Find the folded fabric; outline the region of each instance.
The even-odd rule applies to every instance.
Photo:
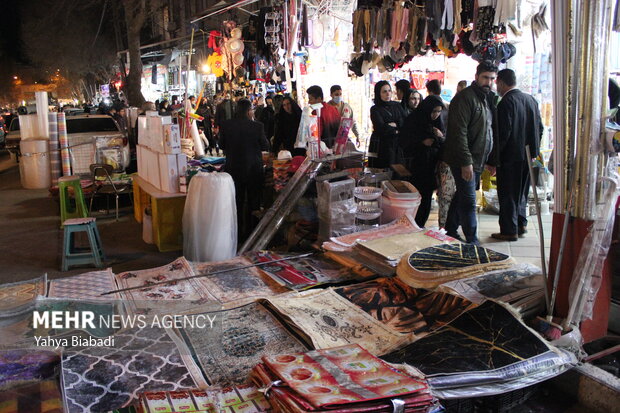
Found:
[[[451,294],[424,290],[411,287],[396,278],[381,278],[376,280],[333,289],[336,293],[350,301],[379,321],[401,333],[413,333],[416,338],[420,338],[448,323],[470,308],[476,307],[471,301]]]
[[[0,318],[8,317],[29,311],[33,307],[36,297],[40,295],[46,295],[47,285],[47,274],[34,279],[0,285]]]
[[[507,255],[485,248],[471,244],[444,244],[420,250],[402,258],[397,268],[397,274],[400,279],[409,285],[420,288],[434,288],[446,282],[473,276],[489,271],[507,268],[514,264],[514,260]]]
[[[280,284],[290,289],[299,290],[323,284],[332,284],[360,279],[353,271],[330,260],[323,255],[316,255],[299,259],[295,259],[295,255],[283,255],[277,254],[267,251],[245,253],[245,256],[255,263],[260,263],[282,259],[286,257],[291,257],[293,259],[260,266],[259,270],[267,275]]]
[[[229,260],[214,262],[197,262],[191,263],[195,274],[202,274],[206,276],[195,279],[199,285],[222,304],[229,304],[237,307],[254,301],[258,298],[266,298],[289,291],[255,267],[243,268],[253,264],[250,260],[244,257],[237,257]],[[229,270],[224,272],[218,271]]]
[[[266,355],[293,352],[304,351],[308,348],[287,331],[284,326],[273,317],[268,310],[259,304],[253,303],[244,306],[227,310],[208,313],[196,314],[209,320],[213,320],[213,324],[201,329],[197,326],[179,329],[179,333],[190,351],[182,356],[196,359],[210,384],[223,385],[237,384],[245,382],[251,369]]]
[[[109,301],[119,299],[118,293],[111,294],[103,296],[101,294],[117,289],[116,283],[111,268],[104,269],[106,270],[89,272],[74,276],[51,280],[49,286],[48,297],[59,298],[66,298],[84,300],[98,300]]]
[[[23,349],[0,350],[0,388],[11,386],[25,382],[50,378],[56,374],[56,369],[60,363],[60,356],[58,352],[36,348],[27,348]]]
[[[281,406],[282,411],[391,411],[398,405],[406,411],[414,411],[418,408],[432,404],[433,398],[428,391],[428,386],[423,379],[415,379],[395,370],[357,345],[348,345],[334,348],[295,354],[282,354],[263,358],[263,363],[258,365],[253,371],[251,377],[256,384],[267,389],[266,393],[272,403]]]
[[[400,333],[396,329],[377,320],[357,306],[331,289],[324,290],[313,290],[271,298],[264,301],[265,305],[274,310],[282,320],[311,346],[316,349],[321,349],[350,344],[359,344],[373,354],[378,355],[385,354],[398,348],[411,340],[412,335]]]
[[[560,374],[570,361],[564,353],[550,346],[539,336],[523,324],[510,310],[494,302],[488,301],[478,307],[469,310],[447,325],[419,340],[383,357],[385,361],[396,364],[411,374],[423,374],[428,380],[434,390],[450,390],[461,388],[512,382],[536,374]]]

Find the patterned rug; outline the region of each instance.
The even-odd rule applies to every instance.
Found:
[[[271,298],[266,303],[277,311],[282,319],[304,337],[317,349],[322,349],[357,343],[375,355],[382,355],[394,350],[402,345],[412,338],[412,334],[402,334],[392,327],[377,320],[357,306],[330,289],[315,291],[313,290],[297,294]]]
[[[450,322],[468,309],[475,306],[471,301],[447,293],[433,292],[411,287],[397,279],[389,278],[381,278],[376,280],[334,289],[336,293],[352,302],[377,320],[401,333],[412,333],[419,338]]]
[[[196,279],[186,280],[165,285],[161,285],[149,288],[148,286],[153,283],[189,277],[195,275],[189,263],[185,258],[182,257],[165,266],[144,270],[127,272],[116,275],[117,283],[121,289],[131,287],[144,286],[145,288],[120,293],[130,311],[135,313],[146,314],[177,314],[193,311],[199,306],[217,303],[216,299],[208,293],[201,283]]]
[[[267,276],[262,273],[255,267],[235,269],[253,264],[250,260],[242,257],[238,257],[230,260],[206,263],[192,263],[195,274],[206,274],[223,270],[232,270],[196,279],[204,288],[222,304],[230,303],[238,306],[246,304],[253,301],[258,298],[265,298],[280,294],[289,291]]]
[[[57,380],[47,380],[40,382],[16,387],[0,392],[0,413],[63,413],[61,393],[58,384]]]
[[[507,309],[501,305],[488,301],[478,307],[466,312],[449,324],[437,331],[395,352],[381,358],[392,363],[405,363],[418,369],[427,376],[451,374],[464,374],[498,369],[542,354],[551,350],[549,346],[538,336],[531,331]]]
[[[212,328],[187,328],[178,330],[210,383],[219,385],[236,384],[245,382],[251,369],[260,361],[262,356],[290,352],[296,352],[308,350],[303,344],[289,333],[264,307],[257,303],[253,303],[241,307],[217,312],[205,313],[211,318],[216,317]]]
[[[29,348],[26,349],[0,350],[0,388],[11,386],[24,382],[46,379],[52,377],[56,374],[56,369],[60,363],[60,357],[58,352],[36,348]]]
[[[102,296],[101,294],[117,289],[116,283],[111,268],[105,269],[107,270],[90,272],[75,276],[52,280],[50,281],[49,286],[48,297],[57,298],[66,298],[82,300],[102,300],[109,301],[119,299],[118,293]]]
[[[62,380],[64,391],[65,412],[105,412],[125,406],[138,400],[139,393],[147,391],[166,391],[202,387],[206,385],[197,367],[193,363],[185,364],[180,352],[172,339],[165,330],[150,327],[143,329],[129,329],[115,335],[115,348],[90,347],[66,349],[62,359]]]
[[[471,244],[458,244],[444,244],[422,249],[402,258],[397,268],[397,275],[404,282],[416,288],[434,288],[446,282],[474,276],[489,271],[507,268],[514,264],[514,260],[507,255],[485,248]]]
[[[333,284],[351,281],[360,278],[353,271],[330,260],[323,255],[316,255],[299,259],[293,259],[260,266],[259,270],[270,276],[274,280],[290,289],[300,290],[323,284]],[[294,257],[294,255],[281,255],[265,251],[258,252],[250,252],[245,255],[253,262],[256,263],[278,260],[289,256]]]
[[[45,296],[47,284],[47,275],[30,280],[0,285],[0,318],[6,317],[10,317],[17,314],[28,311],[32,308],[34,301],[38,295]]]

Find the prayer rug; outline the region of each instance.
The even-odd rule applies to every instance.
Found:
[[[217,302],[196,279],[185,280],[149,288],[149,285],[158,282],[174,280],[193,276],[194,273],[189,263],[185,258],[181,257],[170,264],[161,267],[137,271],[127,272],[115,275],[120,289],[141,286],[146,288],[119,293],[125,300],[131,312],[143,314],[176,314],[193,311],[199,306]]]
[[[189,359],[185,364],[181,355],[186,349],[179,350],[172,339],[164,329],[150,326],[143,329],[133,328],[117,333],[114,337],[114,348],[96,347],[71,348],[64,351],[62,361],[62,378],[64,402],[66,412],[105,412],[122,407],[137,401],[139,393],[147,391],[169,391],[207,386],[197,368]]]
[[[333,408],[342,411],[394,411],[393,399],[398,398],[401,411],[411,411],[416,407],[428,406],[433,400],[425,380],[415,379],[395,370],[357,345],[348,345],[335,348],[308,352],[304,354],[282,354],[263,358],[263,363],[258,365],[252,372],[252,378],[259,386],[270,388],[272,401],[283,407],[283,411],[328,411]]]
[[[118,289],[111,268],[105,269],[107,270],[90,272],[70,277],[52,280],[50,281],[49,286],[48,297],[57,298],[65,298],[81,300],[102,300],[109,301],[119,299],[118,293],[102,296],[101,294]]]
[[[349,251],[359,242],[385,238],[391,236],[399,234],[404,234],[421,231],[413,219],[406,215],[401,218],[391,223],[379,226],[379,227],[364,231],[349,234],[338,237],[332,237],[331,240],[322,244],[323,249],[338,252]]]
[[[62,399],[57,380],[47,380],[39,382],[6,389],[0,392],[0,413],[63,413],[62,403]]]
[[[46,379],[54,376],[56,367],[60,365],[60,357],[58,353],[54,351],[35,348],[28,348],[26,349],[0,350],[0,388],[17,384],[29,381]]]
[[[467,311],[449,324],[419,340],[381,358],[392,363],[403,363],[414,367],[427,376],[453,374],[462,375],[473,372],[481,372],[498,369],[535,357],[550,351],[550,347],[538,336],[529,329],[507,309],[499,304],[488,301],[478,307]]]
[[[291,260],[277,262],[259,266],[259,270],[270,276],[274,280],[290,289],[300,290],[323,284],[333,284],[341,282],[347,282],[361,278],[348,269],[328,259],[323,255],[315,255],[295,260],[294,255],[281,255],[265,251],[260,252],[250,252],[245,255],[255,263],[258,263],[282,259],[286,257],[291,257]]]
[[[475,305],[470,301],[457,296],[446,293],[428,291],[411,287],[397,279],[389,278],[381,278],[376,280],[334,289],[336,293],[350,301],[379,321],[401,333],[412,333],[418,338],[423,336],[450,322],[467,310]]]
[[[221,303],[234,303],[236,307],[248,303],[260,298],[265,298],[280,294],[289,291],[277,283],[269,277],[263,274],[255,267],[236,269],[237,268],[244,267],[252,264],[251,260],[241,257],[237,257],[232,259],[220,262],[198,263],[192,263],[195,274],[208,274],[214,272],[225,270],[232,270],[198,278],[197,280],[207,291]]]
[[[361,241],[354,247],[367,256],[386,261],[391,263],[395,266],[402,257],[407,253],[442,244],[454,243],[458,243],[457,240],[437,230],[428,229],[423,231],[404,234],[398,234],[383,238],[365,241]]]
[[[246,381],[249,373],[264,355],[303,351],[308,350],[302,343],[288,332],[264,307],[257,303],[253,303],[244,306],[218,312],[204,313],[210,319],[216,318],[212,326],[179,329],[180,334],[211,384],[225,385],[242,383]]]
[[[351,344],[359,344],[373,354],[378,355],[386,354],[398,348],[411,339],[412,334],[402,334],[390,326],[378,321],[354,304],[330,289],[315,291],[309,291],[292,295],[271,298],[265,303],[274,309],[288,325],[294,329],[316,349],[322,349]]]
[[[30,280],[0,285],[0,318],[5,317],[9,317],[30,310],[34,304],[36,297],[40,295],[45,296],[47,284],[47,275]]]
[[[514,264],[514,260],[507,255],[485,248],[471,244],[444,244],[427,248],[414,252],[408,256],[403,257],[398,265],[397,274],[400,279],[411,286],[419,288],[434,288],[446,282],[473,276],[489,271],[507,268]]]
[[[520,264],[510,268],[491,272],[478,276],[470,278],[448,282],[440,286],[441,291],[454,292],[475,302],[481,303],[488,298],[509,302],[513,302],[531,293],[544,289],[544,279],[541,269],[531,264]]]
[[[144,413],[175,412],[186,412],[191,413],[195,412],[216,413],[255,413],[272,411],[271,406],[264,396],[255,386],[248,384],[226,387],[211,386],[204,390],[184,390],[172,392],[146,392],[140,395],[142,411]]]

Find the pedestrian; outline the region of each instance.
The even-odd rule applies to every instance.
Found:
[[[164,116],[170,116],[171,112],[169,102],[167,99],[163,99],[160,103],[158,109],[159,115]]]
[[[407,103],[405,110],[408,115],[414,111],[418,107],[422,100],[422,96],[420,92],[412,88],[411,88],[405,92],[403,98]]]
[[[467,87],[467,82],[466,80],[462,80],[458,82],[456,90],[456,93],[458,93],[460,92]]]
[[[126,108],[124,107],[118,107],[114,116],[113,117],[119,126],[120,130],[124,133],[127,134],[128,132],[127,121],[127,115]]]
[[[493,134],[495,111],[493,104],[494,96],[491,87],[497,75],[498,68],[490,62],[483,62],[478,65],[474,82],[458,94],[452,99],[448,116],[448,126],[445,144],[443,150],[443,159],[450,167],[455,181],[456,191],[449,209],[446,225],[448,235],[460,239],[457,230],[461,226],[466,242],[479,245],[477,234],[476,199],[476,189],[479,183],[481,173],[487,162],[493,146]]]
[[[202,127],[206,138],[208,142],[208,146],[207,150],[211,156],[215,150],[215,154],[219,156],[219,149],[217,145],[217,141],[214,135],[212,126],[213,122],[213,113],[210,105],[207,98],[202,97],[201,101],[196,110],[196,113],[204,119],[197,124]]]
[[[404,97],[411,88],[410,82],[405,79],[400,79],[395,83],[396,95],[396,99],[398,100],[405,111],[408,112],[408,100]]]
[[[431,94],[422,102],[416,110],[409,114],[405,120],[400,137],[405,159],[405,165],[412,174],[411,182],[421,194],[421,201],[415,219],[418,226],[425,227],[430,213],[433,193],[436,188],[435,174],[439,151],[445,139],[445,127],[440,116],[446,107],[440,97]]]
[[[272,147],[272,151],[276,156],[280,150],[285,150],[290,151],[292,155],[294,151],[294,146],[296,139],[302,113],[301,109],[295,101],[289,96],[285,96],[283,99],[282,105],[279,112],[275,115],[275,123],[274,142]]]
[[[263,124],[252,119],[254,115],[251,103],[248,99],[242,99],[237,102],[235,114],[233,118],[222,122],[220,130],[220,137],[219,144],[226,154],[225,172],[229,173],[234,180],[239,233],[239,240],[244,239],[251,231],[258,222],[257,216],[261,208],[261,196],[264,184],[264,178],[262,158],[262,151],[266,151],[270,148],[265,135]]]
[[[329,104],[337,109],[341,117],[342,118],[353,119],[353,110],[349,104],[343,101],[342,96],[342,89],[340,85],[333,85],[330,89],[330,94],[331,100],[327,103]],[[356,146],[359,146],[360,144],[359,132],[357,127],[357,123],[353,120],[353,124],[351,130],[356,138]]]
[[[498,123],[497,130],[497,148],[498,160],[496,172],[497,176],[497,189],[499,204],[499,222],[500,232],[492,234],[492,238],[508,241],[515,241],[527,232],[527,222],[526,211],[530,182],[528,161],[525,148],[529,145],[531,158],[536,158],[539,154],[540,142],[544,128],[537,101],[530,95],[520,91],[517,87],[515,71],[509,69],[505,69],[498,72],[497,79],[497,89],[501,98],[497,108]]]
[[[402,163],[402,158],[398,144],[399,131],[403,124],[406,114],[404,109],[399,102],[391,101],[392,90],[388,81],[380,81],[375,84],[374,91],[374,104],[371,108],[370,112],[373,129],[368,150],[369,166],[376,168],[389,168],[390,165]]]
[[[324,97],[322,87],[314,85],[305,90],[308,96],[308,103],[311,105],[320,105],[320,112],[319,135],[328,148],[332,148],[340,125],[340,114],[336,108],[324,102]]]
[[[273,138],[274,134],[275,111],[273,103],[273,95],[267,95],[265,102],[265,107],[260,112],[260,116],[256,119],[263,124],[265,131],[266,136],[269,142]]]

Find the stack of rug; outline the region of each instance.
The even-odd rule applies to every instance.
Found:
[[[398,265],[397,272],[399,279],[414,287],[421,288],[435,288],[444,283],[455,280],[472,277],[489,271],[507,268],[514,264],[514,260],[507,255],[485,248],[471,244],[443,244],[427,248],[414,252],[407,256],[403,257]]]
[[[424,380],[413,378],[393,369],[358,345],[350,345],[330,349],[265,357],[262,362],[252,371],[251,378],[256,385],[267,390],[265,393],[277,412],[321,412],[336,411],[344,413],[365,411],[380,412],[426,412],[436,404]]]
[[[481,303],[488,299],[504,302],[510,305],[520,313],[523,318],[527,319],[543,311],[545,303],[544,288],[544,278],[541,268],[531,264],[518,264],[510,268],[489,272],[478,276],[449,282],[440,286],[439,290],[459,295],[477,303]]]

